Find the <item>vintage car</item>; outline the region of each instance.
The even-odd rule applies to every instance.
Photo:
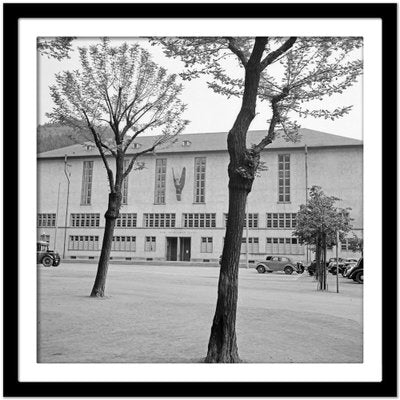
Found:
[[[345,275],[347,278],[352,279],[356,282],[362,284],[363,282],[363,257],[361,257],[358,261],[356,265],[353,266],[347,270]]]
[[[290,258],[282,256],[267,256],[265,260],[259,261],[256,262],[256,269],[259,273],[263,273],[267,272],[270,273],[278,271],[282,271],[286,274],[291,274],[294,272],[301,273],[305,270],[301,262],[293,262]]]
[[[54,266],[52,267],[57,267],[60,263],[60,257],[58,253],[52,250],[49,250],[49,246],[48,242],[42,241],[38,241],[37,244],[37,264],[43,264],[43,266],[47,267]]]
[[[349,258],[338,258],[338,262],[339,272],[340,273],[344,276],[347,269],[356,264],[358,260],[357,259]],[[336,260],[335,258],[331,258],[328,266],[328,270],[331,274],[336,275],[337,268],[336,264]]]

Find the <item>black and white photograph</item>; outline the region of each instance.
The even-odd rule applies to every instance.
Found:
[[[155,20],[136,18],[133,30],[128,16],[110,25],[100,19],[62,19],[22,20],[20,32],[19,108],[19,130],[34,129],[19,148],[20,204],[19,219],[19,287],[20,375],[31,382],[232,382],[379,382],[382,376],[382,249],[381,245],[382,177],[381,83],[379,78],[380,21],[336,20],[269,19],[264,34],[262,18],[241,21],[217,19]],[[36,247],[36,266],[26,264]],[[34,71],[28,71],[24,59],[36,62]],[[368,266],[364,285],[364,257]],[[25,119],[20,112],[29,103]]]
[[[293,37],[38,38],[39,94],[37,224],[38,302],[38,362],[221,363],[359,363],[363,361],[363,178],[362,104],[363,40],[359,37]]]

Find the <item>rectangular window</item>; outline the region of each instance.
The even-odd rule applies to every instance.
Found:
[[[206,157],[195,157],[194,176],[194,203],[205,203],[205,191],[206,169]]]
[[[211,237],[202,237],[201,240],[201,247],[200,252],[203,253],[212,253],[213,251],[213,238]]]
[[[152,236],[146,236],[145,239],[145,251],[148,252],[155,252],[156,250],[156,237]]]
[[[289,237],[283,238],[285,237],[266,237],[266,254],[280,254],[285,255],[283,254],[304,255],[304,247],[298,243],[298,238]]]
[[[113,236],[112,246],[111,250],[114,251],[118,251],[135,252],[136,250],[136,237],[134,236]]]
[[[93,170],[93,161],[84,161],[83,164],[82,188],[81,193],[81,205],[89,205],[91,204],[92,192]]]
[[[165,204],[166,181],[166,169],[167,159],[156,159],[155,182],[155,186],[154,203],[157,204]]]
[[[121,204],[123,205],[127,205],[128,203],[128,185],[129,175],[123,180],[122,187],[122,197]],[[129,164],[130,160],[124,160],[124,173],[127,168]]]
[[[290,154],[279,154],[278,157],[278,202],[290,202]]]
[[[295,213],[267,213],[266,215],[267,221],[266,225],[268,229],[269,228],[292,229],[296,227],[296,222],[297,214]]]
[[[37,226],[40,227],[55,227],[56,225],[56,214],[54,213],[42,213],[38,214]]]
[[[99,249],[99,237],[97,236],[88,236],[84,235],[86,236],[69,236],[69,250],[77,250],[94,251],[98,251]]]
[[[170,213],[145,213],[143,216],[143,225],[144,227],[153,228],[174,228],[175,226],[176,214]]]
[[[116,227],[119,228],[133,228],[137,226],[137,214],[135,213],[121,213],[116,221]]]
[[[247,220],[249,223],[249,228],[258,228],[258,213],[249,213],[245,215],[244,226],[245,228],[247,224]],[[224,212],[225,227],[227,226],[228,214]]]
[[[184,213],[183,216],[183,227],[186,228],[215,228],[216,226],[216,214],[214,213]]]
[[[343,239],[345,240],[341,242],[341,250],[344,251],[348,251],[348,241],[347,239]]]
[[[248,240],[248,253],[259,253],[259,238],[257,237],[249,237]],[[246,238],[242,238],[241,254],[242,253],[246,253]]]
[[[99,227],[100,223],[100,213],[71,213],[71,226],[74,227]]]

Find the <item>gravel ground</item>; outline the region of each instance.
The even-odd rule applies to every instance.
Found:
[[[103,299],[93,299],[88,296],[94,281],[96,264],[63,264],[57,268],[45,268],[38,265],[38,363],[185,363],[201,362],[206,353],[211,324],[215,308],[219,268],[205,267],[142,266],[110,265],[106,289],[107,297]],[[329,292],[317,292],[315,280],[307,275],[259,274],[253,269],[240,269],[237,326],[239,354],[244,362],[255,363],[359,363],[363,361],[362,306],[363,286],[340,277],[340,294],[336,293],[336,277],[329,276]]]

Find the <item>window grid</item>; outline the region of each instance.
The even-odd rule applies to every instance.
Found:
[[[259,238],[257,237],[249,237],[248,240],[248,253],[259,253]],[[246,253],[246,239],[245,236],[242,240],[241,253]]]
[[[201,240],[201,245],[200,252],[203,253],[212,253],[213,251],[213,238],[211,237],[202,237]]]
[[[297,214],[295,213],[268,213],[266,214],[267,220],[267,225],[266,223],[267,228],[292,229],[296,227],[297,218]]]
[[[111,251],[122,251],[135,252],[136,250],[136,237],[134,236],[113,236]]]
[[[279,154],[278,157],[278,202],[290,202],[290,154]]]
[[[100,214],[98,213],[71,213],[71,226],[74,227],[99,227],[100,223]]]
[[[176,214],[172,213],[145,213],[143,216],[143,225],[144,227],[153,228],[174,228],[175,226],[176,218]]]
[[[194,180],[194,203],[205,203],[205,190],[206,168],[206,157],[195,157]]]
[[[137,226],[137,214],[135,213],[121,213],[119,217],[116,221],[116,227],[119,228],[133,228]]]
[[[186,228],[212,228],[216,227],[216,214],[214,213],[184,213],[183,216],[183,227]]]
[[[145,252],[155,252],[156,250],[156,237],[152,236],[146,236],[145,239]]]
[[[156,159],[155,183],[155,185],[154,204],[165,204],[166,181],[166,168],[167,160],[165,159]]]
[[[81,205],[90,205],[91,203],[92,190],[93,170],[93,161],[84,161],[83,164],[82,191],[81,189]]]
[[[304,254],[304,248],[298,243],[298,239],[293,237],[266,237],[266,254]]]
[[[99,236],[87,235],[72,235],[74,236],[69,236],[69,250],[76,250],[95,251],[99,250]]]
[[[128,187],[129,175],[123,180],[122,187],[122,197],[121,204],[123,205],[127,205],[128,197]],[[124,168],[123,166],[124,172],[125,172],[128,167],[130,160],[124,160]]]
[[[56,214],[54,213],[41,213],[39,214],[38,215],[38,222],[37,220],[38,227],[55,227],[56,223]]]
[[[248,213],[245,218],[244,225],[245,229],[246,227],[247,223],[247,219],[249,223],[249,228],[258,228],[258,213]],[[228,214],[229,213],[224,213],[225,227],[227,226]]]

